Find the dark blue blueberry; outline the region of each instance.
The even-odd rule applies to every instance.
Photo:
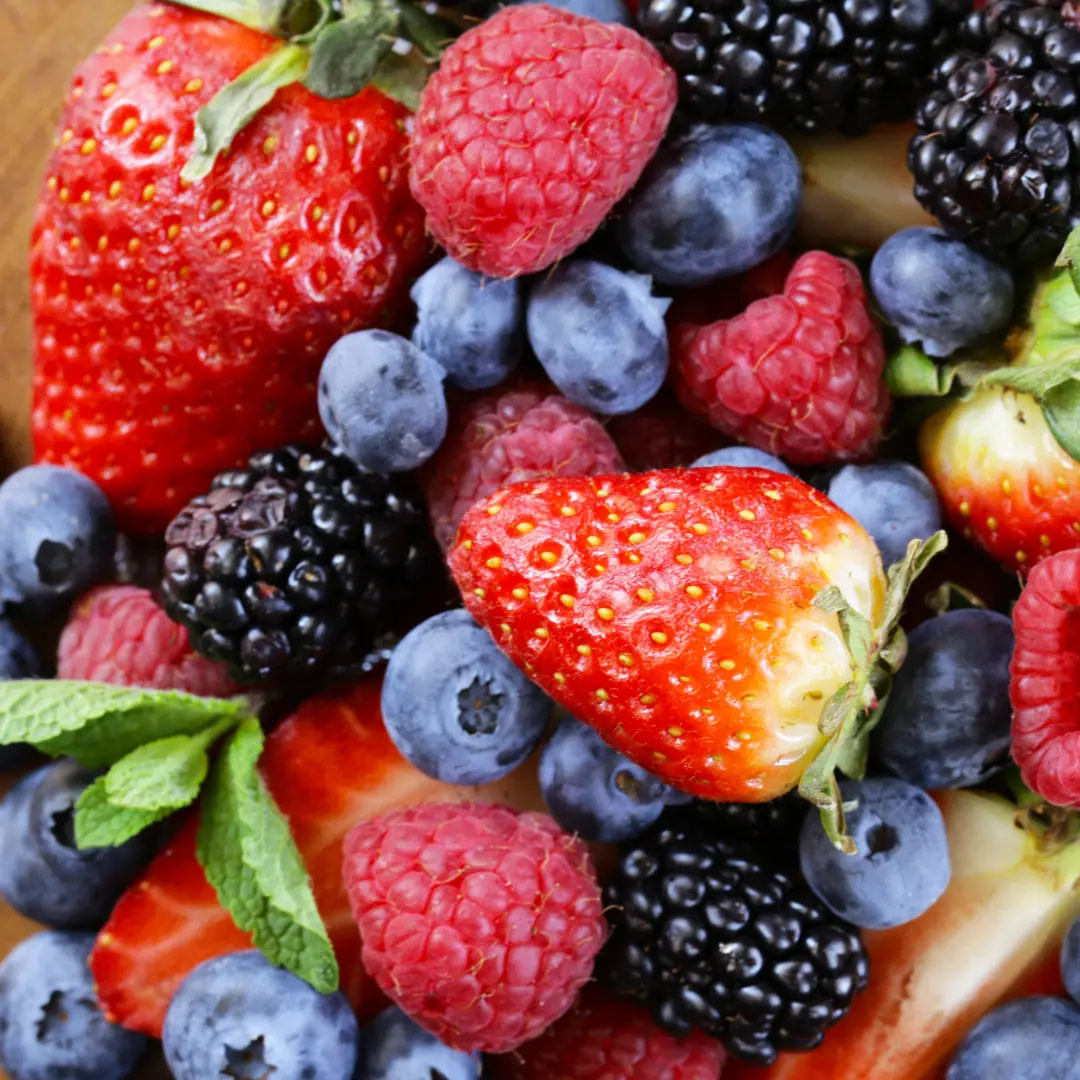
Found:
[[[847,855],[838,850],[827,837],[816,810],[809,813],[800,835],[800,866],[810,888],[837,916],[865,929],[882,929],[911,921],[923,913],[942,895],[951,877],[949,855],[944,820],[934,801],[921,789],[897,779],[881,778],[861,782],[847,781],[841,785],[844,801],[857,803],[846,815],[848,832],[856,844],[857,854]]]
[[[417,1025],[398,1007],[392,1006],[380,1012],[363,1031],[365,1051],[365,1059],[355,1080],[432,1080],[437,1077],[443,1080],[479,1080],[481,1073],[481,1057],[479,1053],[468,1053],[451,1049],[433,1035]]]
[[[652,296],[649,279],[640,275],[625,273],[598,261],[579,260],[562,263],[532,289],[527,306],[527,327],[530,344],[549,378],[569,400],[607,416],[631,412],[649,401],[660,389],[666,376],[669,356],[664,314],[671,301]]]
[[[410,631],[395,648],[388,664],[382,690],[382,713],[389,735],[403,756],[424,773],[437,779],[461,785],[485,784],[509,774],[527,758],[542,736],[552,709],[550,700],[497,647],[489,634],[475,623],[465,610],[457,609],[434,616]]]
[[[0,802],[0,896],[26,917],[58,929],[97,928],[105,922],[119,896],[141,871],[155,852],[156,834],[152,829],[117,847],[81,850],[75,846],[73,823],[75,802],[94,777],[71,759],[62,759],[25,776]]]
[[[338,340],[330,350],[321,368],[318,390],[319,413],[327,433],[360,468],[385,473],[411,470],[427,461],[439,447],[447,431],[447,409],[443,385],[446,373],[442,367],[405,338],[382,330],[368,330],[351,333]]]
[[[1014,301],[1014,283],[1008,270],[972,249],[964,242],[948,237],[938,228],[919,226],[896,232],[879,248],[871,264],[870,278],[873,292],[884,315],[896,327],[905,342],[920,343],[928,356],[943,357],[1005,327],[1011,317]]]
[[[122,1080],[130,1075],[149,1044],[145,1036],[107,1022],[98,1005],[88,958],[96,937],[90,933],[44,931],[22,941],[0,962],[0,1063],[11,1080]]]
[[[1060,962],[1062,979],[1068,993],[1075,1001],[1080,1002],[1080,918],[1077,918],[1071,925],[1063,940]]]
[[[720,449],[704,455],[693,462],[691,466],[697,468],[726,466],[727,467],[745,467],[762,468],[786,475],[794,475],[791,469],[780,459],[768,453],[752,447],[738,445]]]
[[[24,606],[36,616],[55,612],[96,583],[111,578],[117,534],[107,498],[92,481],[70,469],[47,465],[34,465],[14,473],[0,487],[0,600]]]
[[[983,609],[972,608],[950,611],[920,624],[909,635],[907,656],[895,679],[885,712],[871,739],[874,756],[891,772],[910,783],[930,789],[963,787],[979,784],[1007,764],[1010,741],[1009,667],[1014,643],[1012,623],[1006,615]]]
[[[1071,1001],[1050,997],[1028,997],[1011,1001],[992,1010],[977,1023],[960,1044],[946,1072],[946,1080],[1080,1080],[1080,1011]]]
[[[680,795],[609,746],[589,727],[569,715],[563,717],[540,755],[539,780],[545,803],[552,815],[562,828],[589,841],[620,842],[638,835],[654,822],[671,802],[683,801]]]
[[[778,134],[757,125],[695,126],[658,152],[630,197],[626,210],[614,223],[618,240],[634,267],[659,282],[674,285],[700,284],[749,270],[782,248],[794,229],[802,194],[802,171],[794,152]]]
[[[234,1077],[246,1080],[353,1080],[359,1054],[359,1028],[350,1004],[341,991],[324,996],[290,972],[274,967],[260,952],[253,950],[224,955],[200,964],[184,979],[169,1005],[164,1025],[163,1044],[166,1060],[175,1080],[207,1080],[218,1077]]]
[[[487,389],[501,383],[520,362],[524,345],[524,322],[520,280],[490,279],[466,269],[449,257],[445,257],[419,278],[412,288],[411,295],[417,307],[417,321],[412,337],[413,343],[443,368],[450,383],[467,390]]]
[[[551,6],[569,11],[575,14],[595,19],[602,22],[616,23],[632,27],[633,21],[629,9],[623,0],[509,0],[508,7],[523,3],[536,3],[547,2]]]
[[[925,475],[913,465],[903,462],[884,462],[868,465],[848,465],[838,471],[828,484],[827,493],[832,501],[862,525],[876,543],[886,567],[903,559],[911,540],[928,538],[941,527],[941,508],[935,489]]]

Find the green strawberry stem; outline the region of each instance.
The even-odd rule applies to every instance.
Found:
[[[194,152],[182,171],[182,178],[193,183],[206,177],[240,132],[271,102],[278,90],[297,82],[326,100],[351,97],[370,85],[414,110],[419,93],[448,42],[464,27],[457,20],[444,17],[438,6],[401,0],[346,0],[338,11],[326,0],[176,0],[183,6],[227,19],[283,39],[283,44],[222,89],[197,113]]]
[[[912,540],[904,559],[889,568],[887,593],[881,622],[876,628],[860,613],[850,606],[837,586],[829,586],[815,597],[814,605],[837,616],[852,662],[853,678],[838,690],[823,708],[818,727],[827,740],[804,773],[799,788],[800,794],[819,808],[823,825],[831,841],[844,853],[855,853],[855,844],[846,832],[843,804],[837,776],[838,771],[856,780],[865,776],[870,733],[879,720],[889,694],[892,677],[902,663],[906,653],[906,638],[900,624],[904,601],[915,579],[921,574],[930,560],[947,546],[947,535],[941,530],[925,541]]]

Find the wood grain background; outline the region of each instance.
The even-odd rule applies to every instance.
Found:
[[[5,472],[28,457],[28,422],[31,355],[27,259],[28,237],[34,203],[66,86],[77,62],[97,45],[117,19],[132,6],[131,0],[0,0],[0,181],[0,454]],[[0,958],[35,927],[0,904]],[[160,1064],[150,1063],[144,1075],[147,1080],[169,1076]],[[8,1079],[0,1068],[0,1080]]]

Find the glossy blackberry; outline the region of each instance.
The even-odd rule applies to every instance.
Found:
[[[779,1051],[812,1049],[822,1041],[826,1029],[839,1020],[867,983],[869,960],[858,931],[831,915],[795,876],[761,861],[751,848],[717,838],[664,826],[625,847],[604,892],[612,935],[598,962],[598,975],[615,993],[649,1005],[658,1023],[679,1036],[698,1028],[721,1040],[733,1057],[763,1066],[774,1061]]]
[[[915,196],[948,232],[993,257],[1036,264],[1052,261],[1080,214],[1080,24],[1071,5],[1060,0],[1033,3],[1022,0],[999,0],[968,19],[960,36],[961,48],[942,61],[935,73],[931,89],[916,108],[917,133],[910,143],[908,162],[915,179]]]
[[[338,679],[360,671],[377,638],[395,627],[396,620],[437,562],[425,507],[408,480],[360,472],[348,459],[330,449],[289,446],[250,457],[247,467],[218,475],[207,494],[194,499],[167,528],[162,596],[166,611],[189,629],[196,650],[228,664],[235,678],[252,681],[313,671]]]
[[[728,803],[697,799],[682,805],[673,806],[664,813],[663,824],[750,846],[759,858],[785,868],[797,866],[799,837],[810,805],[795,791],[765,803]]]
[[[771,121],[808,132],[837,131],[857,135],[877,121],[906,121],[931,69],[952,47],[955,29],[971,7],[970,0],[647,0],[639,14],[639,27],[657,46],[678,75],[682,108],[702,120]]]

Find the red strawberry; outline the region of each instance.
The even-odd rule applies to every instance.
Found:
[[[881,637],[886,584],[879,553],[863,529],[818,492],[794,478],[759,469],[707,468],[588,478],[559,478],[509,487],[478,503],[465,517],[449,562],[469,610],[540,686],[622,752],[669,783],[706,798],[739,801],[769,800],[794,786],[825,739],[819,727],[824,703],[853,678],[853,662],[836,616],[812,604],[816,594],[833,584]]]
[[[864,933],[872,970],[869,986],[817,1051],[784,1055],[767,1071],[731,1064],[723,1080],[926,1080],[934,1076],[975,1021],[1000,1000],[1025,992],[1053,992],[1061,983],[1048,975],[1048,966],[1056,965],[1060,938],[1080,906],[1074,850],[1057,853],[1042,851],[1033,835],[1016,827],[1016,807],[999,797],[966,791],[950,791],[937,795],[947,825],[953,877],[945,895],[918,920],[890,930]]]
[[[407,297],[408,278],[426,258],[421,212],[407,190],[403,109],[372,89],[342,100],[323,100],[297,84],[285,87],[237,138],[206,179],[188,184],[179,173],[193,151],[195,113],[234,78],[281,46],[278,40],[224,19],[168,3],[138,6],[79,68],[68,92],[33,227],[31,266],[36,339],[34,433],[36,459],[75,466],[102,486],[127,531],[158,532],[218,471],[240,464],[255,449],[319,437],[315,377],[328,346],[345,331],[383,323]]]
[[[800,465],[871,458],[881,438],[891,402],[882,379],[885,356],[880,331],[869,311],[862,281],[854,264],[819,251],[801,255],[787,276],[783,294],[755,301],[739,317],[702,327],[677,327],[672,337],[672,368],[678,393],[686,408],[701,414],[725,434]]]
[[[1080,549],[1052,555],[1033,569],[1013,612],[1016,643],[1011,665],[1010,696],[1013,709],[1012,752],[1027,785],[1050,804],[1080,808],[1080,716],[1077,706],[1080,701]]]
[[[362,1015],[368,1016],[384,1002],[360,961],[360,940],[342,881],[342,845],[347,832],[358,822],[417,802],[468,799],[507,803],[527,810],[543,808],[532,767],[527,766],[500,782],[481,789],[451,787],[428,778],[403,760],[386,735],[379,709],[380,681],[372,678],[352,688],[309,701],[268,736],[260,767],[276,802],[286,816],[311,876],[315,897],[333,943],[341,971],[341,986]],[[167,1005],[180,981],[203,959],[248,947],[249,937],[239,932],[209,886],[195,855],[193,821],[120,900],[93,950],[92,964],[102,1003],[115,1021],[159,1037]]]
[[[629,191],[660,144],[676,102],[676,79],[652,45],[627,27],[597,21],[540,3],[506,7],[461,36],[443,55],[440,68],[422,91],[411,140],[411,186],[427,213],[428,229],[456,260],[469,267],[500,278],[543,270],[575,249],[597,229],[620,198]]]
[[[1038,404],[1031,396],[998,386],[978,388],[969,399],[950,404],[926,420],[919,434],[921,464],[937,490],[949,521],[1011,570],[1026,569],[1048,554],[1080,546],[1080,463],[1066,453],[1054,438]]]
[[[108,1020],[160,1039],[166,1008],[180,982],[197,964],[219,955],[252,947],[250,936],[239,930],[219,903],[195,856],[198,819],[193,813],[167,847],[156,857],[142,877],[119,899],[108,922],[99,934],[90,961],[100,1002]]]

